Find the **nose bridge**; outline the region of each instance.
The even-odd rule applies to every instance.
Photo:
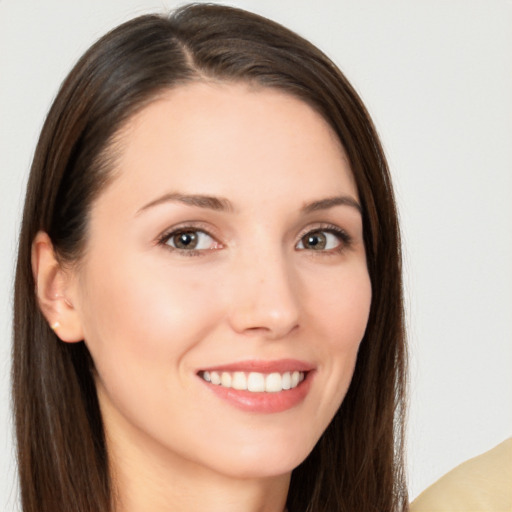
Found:
[[[230,320],[234,329],[239,332],[255,332],[264,333],[266,337],[277,338],[284,336],[299,324],[299,304],[291,259],[285,253],[279,244],[265,246],[259,250],[254,248],[241,251],[235,259],[231,282],[232,291]]]

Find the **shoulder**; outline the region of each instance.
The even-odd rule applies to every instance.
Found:
[[[508,512],[512,512],[512,437],[511,437],[491,450],[467,461],[458,466],[425,490],[411,505],[410,512]]]

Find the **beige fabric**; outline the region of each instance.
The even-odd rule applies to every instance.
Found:
[[[509,438],[498,446],[483,454],[465,462],[448,473],[427,489],[411,504],[410,512],[512,512],[512,438]]]

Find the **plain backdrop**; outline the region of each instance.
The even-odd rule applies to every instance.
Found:
[[[241,0],[226,2],[273,18],[313,41],[337,63],[362,96],[380,132],[394,177],[403,229],[408,327],[411,359],[408,441],[408,472],[412,498],[455,464],[490,448],[512,434],[512,2],[504,0],[381,0],[367,1],[337,0]],[[80,55],[107,30],[137,14],[173,9],[179,2],[142,0],[0,0],[0,489],[0,510],[16,510],[17,502],[9,391],[12,286],[15,248],[28,169],[43,119],[62,80]]]

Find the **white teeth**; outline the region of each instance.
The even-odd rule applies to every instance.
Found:
[[[227,372],[222,372],[221,377],[221,385],[224,387],[231,387],[231,380],[232,382],[231,374]]]
[[[265,380],[265,391],[268,392],[278,392],[282,390],[282,379],[281,374],[277,373],[272,373],[268,375],[267,376]]]
[[[232,378],[231,387],[238,390],[246,390],[247,388],[247,380],[246,376],[244,372],[234,372]]]
[[[259,393],[263,392],[274,393],[295,388],[305,379],[305,372],[296,371],[280,373],[276,372],[265,374],[257,372],[252,372],[248,373],[242,372],[230,372],[204,371],[199,374],[206,382],[210,382],[215,385],[219,385],[226,388],[232,388],[238,390],[246,390]]]
[[[247,381],[247,387],[248,391],[255,392],[261,392],[265,391],[265,378],[263,374],[255,372],[250,372]]]

